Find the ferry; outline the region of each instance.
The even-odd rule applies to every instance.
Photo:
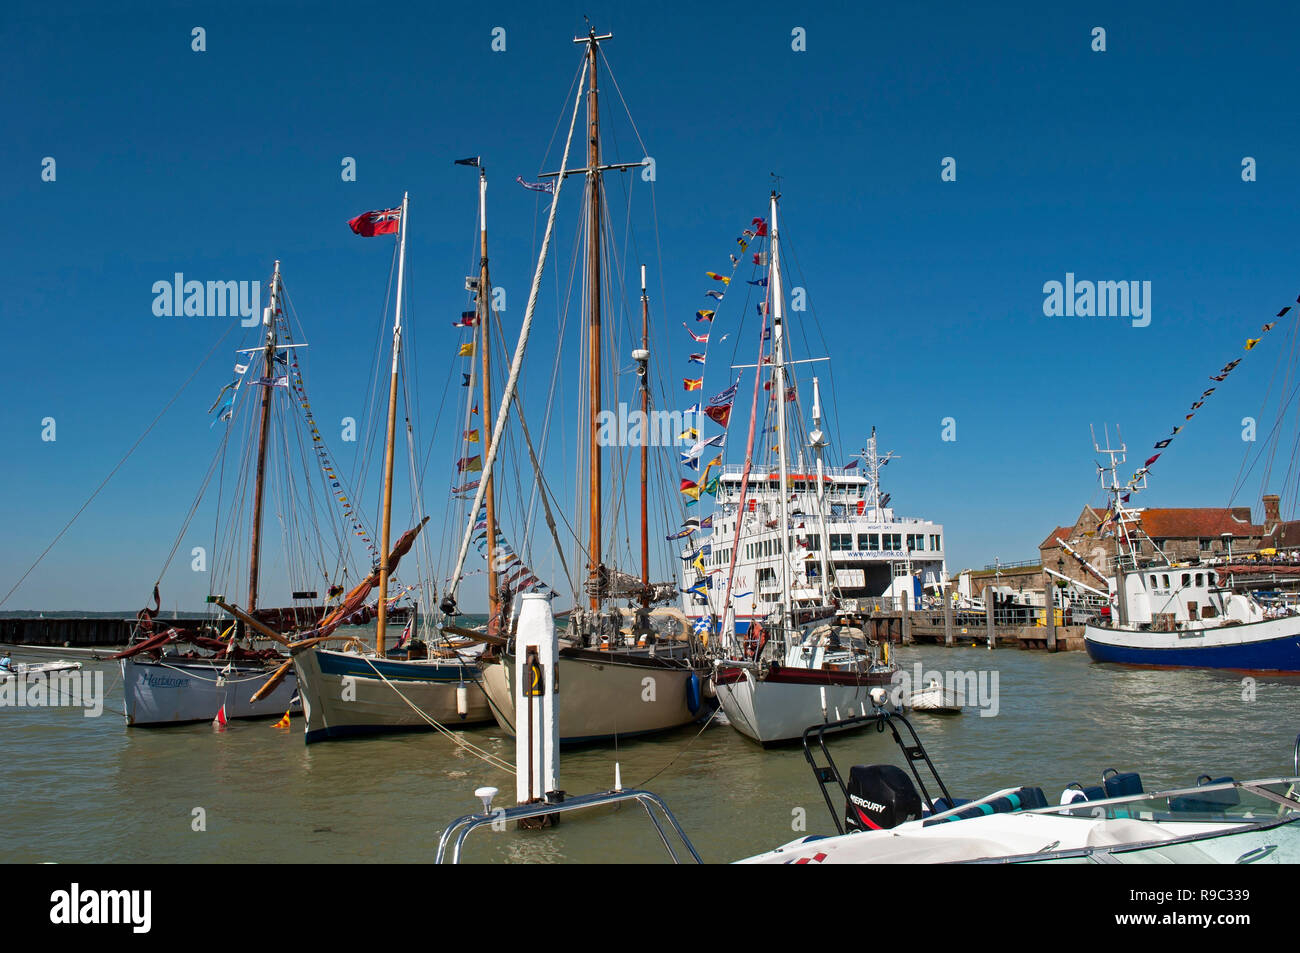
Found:
[[[891,494],[882,491],[880,472],[897,454],[880,452],[874,427],[864,449],[848,467],[823,467],[819,494],[816,470],[801,454],[787,480],[792,489],[789,512],[792,532],[789,544],[796,568],[791,594],[796,606],[822,603],[822,578],[832,574],[841,611],[863,612],[894,607],[906,599],[909,609],[940,604],[946,572],[943,525],[930,520],[898,515],[891,505]],[[744,465],[728,465],[722,469],[711,529],[682,554],[682,608],[697,630],[717,631],[716,620],[723,612],[724,584],[710,585],[709,580],[725,579],[738,520],[743,522],[732,592],[736,633],[744,634],[752,623],[768,616],[782,599],[779,565],[780,474],[751,471],[743,514],[739,502]],[[703,572],[689,558],[707,546]],[[818,514],[823,505],[826,516],[824,540]]]

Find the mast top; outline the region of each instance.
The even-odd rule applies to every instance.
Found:
[[[593,27],[590,26],[590,21],[588,21],[589,25],[589,31],[588,36],[576,37],[572,40],[576,44],[586,43],[591,44],[610,39],[614,36],[612,33],[597,35]]]

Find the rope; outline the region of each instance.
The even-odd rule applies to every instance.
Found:
[[[232,323],[205,356],[200,363],[172,396],[163,408],[76,512],[0,601],[0,606],[4,605],[30,574],[52,549],[130,457],[206,364],[234,327]]]
[[[670,767],[693,745],[714,720],[722,709],[720,704],[705,722],[697,734],[684,745],[681,750],[660,769],[636,787],[644,788]]]
[[[491,765],[512,774],[516,773],[515,766],[485,750],[463,739],[428,715],[406,697],[375,665],[368,655],[359,656],[367,663],[383,682],[387,685],[425,722],[447,738],[470,753]]]

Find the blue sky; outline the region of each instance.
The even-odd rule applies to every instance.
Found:
[[[1180,5],[1176,13],[1122,4],[861,7],[751,3],[722,6],[621,3],[425,5],[230,4],[10,5],[0,26],[6,134],[0,174],[9,227],[0,239],[5,291],[0,303],[11,358],[0,381],[1,591],[7,591],[226,329],[219,319],[155,317],[151,284],[178,271],[199,279],[264,279],[275,256],[313,340],[311,382],[320,419],[359,413],[391,249],[350,235],[345,220],[412,194],[412,306],[420,337],[425,404],[437,405],[473,256],[473,176],[450,160],[481,153],[492,173],[493,279],[511,292],[506,326],[517,327],[534,261],[537,201],[510,181],[554,166],[548,145],[578,63],[582,13],[615,37],[604,50],[658,171],[654,194],[663,259],[652,257],[654,309],[667,329],[705,305],[703,271],[725,269],[736,233],[764,209],[772,171],[782,175],[782,217],[834,364],[838,450],[855,451],[873,424],[902,459],[885,471],[896,508],[945,523],[950,569],[1032,557],[1045,534],[1097,496],[1088,424],[1121,424],[1136,464],[1258,328],[1300,292],[1293,214],[1300,191],[1293,43],[1298,15],[1286,5]],[[197,486],[217,438],[205,413],[226,371],[214,361],[5,608],[124,608],[142,603]],[[1287,340],[1282,324],[1217,392],[1155,467],[1145,505],[1226,505],[1244,451],[1241,418],[1256,415]],[[1153,321],[1043,316],[1043,283],[1070,272],[1082,279],[1151,281]],[[164,599],[195,607],[207,586],[181,578]],[[686,376],[686,344],[678,335],[666,377]],[[340,181],[341,157],[357,158],[357,182]],[[638,159],[627,127],[617,130],[622,157]],[[1257,159],[1258,181],[1242,182],[1242,157]],[[957,159],[957,181],[939,180],[944,156]],[[42,157],[56,158],[57,181],[41,182]],[[207,51],[191,51],[192,27],[205,27]],[[941,441],[942,418],[956,418],[957,441]],[[1089,49],[1095,26],[1107,29],[1105,53]],[[491,51],[492,28],[506,28],[506,52]],[[40,440],[45,416],[57,419],[57,441]],[[791,50],[793,28],[807,30],[807,51]],[[426,489],[426,505],[440,515],[441,489]],[[1261,488],[1252,486],[1234,502],[1255,504]],[[535,406],[545,385],[525,385]]]

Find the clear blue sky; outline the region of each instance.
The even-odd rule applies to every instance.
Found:
[[[616,38],[604,48],[655,163],[667,326],[704,305],[702,271],[724,268],[736,232],[764,209],[772,171],[783,176],[783,214],[836,367],[839,450],[856,450],[873,423],[903,459],[885,471],[897,510],[946,523],[950,569],[1037,556],[1037,542],[1097,496],[1088,424],[1121,423],[1138,462],[1254,331],[1300,291],[1295,213],[1300,201],[1294,42],[1300,17],[1290,5],[1131,5],[865,5],[595,3],[574,4],[9,4],[0,23],[5,139],[0,171],[7,225],[0,240],[8,362],[0,381],[0,592],[6,591],[150,420],[222,331],[219,319],[154,317],[151,284],[178,271],[197,278],[262,278],[279,256],[298,310],[315,334],[312,374],[321,419],[358,413],[389,248],[360,242],[343,223],[412,192],[414,306],[426,355],[454,349],[472,238],[472,176],[450,160],[481,153],[493,171],[494,278],[510,289],[517,322],[533,264],[535,197],[509,181],[539,171],[577,64],[583,12]],[[137,454],[5,608],[126,608],[144,600],[217,439],[205,412],[225,374],[220,361],[179,400]],[[1243,452],[1240,418],[1256,414],[1285,337],[1275,333],[1214,396],[1156,467],[1146,505],[1225,505]],[[1042,285],[1069,272],[1082,279],[1152,281],[1152,324],[1138,329],[1122,318],[1044,317]],[[340,181],[341,157],[357,158],[358,182]],[[1242,157],[1258,160],[1258,182],[1241,181]],[[191,52],[191,27],[206,28],[207,52]],[[943,157],[956,157],[957,182],[940,182]],[[41,182],[42,157],[57,159],[57,181]],[[941,419],[955,417],[958,440],[941,442]],[[57,419],[57,442],[40,440],[44,416]],[[792,28],[807,29],[807,52],[791,51]],[[1089,49],[1094,26],[1106,28],[1106,53]],[[432,403],[441,391],[434,361],[425,380]],[[507,51],[490,50],[496,26],[506,28]],[[202,588],[174,596],[192,607]]]

